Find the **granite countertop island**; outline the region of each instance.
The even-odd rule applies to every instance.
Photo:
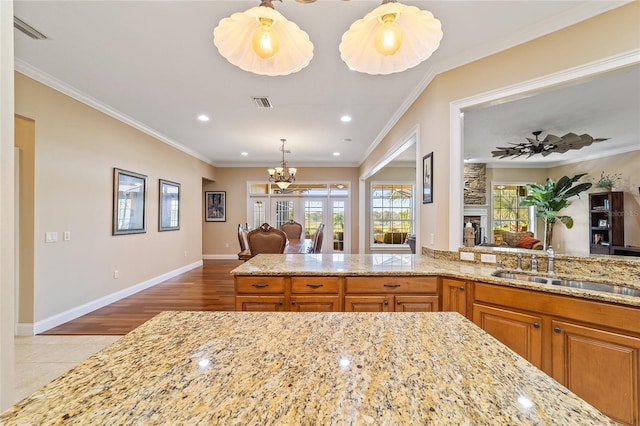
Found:
[[[0,415],[1,425],[62,424],[102,425],[109,424],[203,424],[282,425],[305,424],[321,425],[492,424],[616,425],[612,421],[457,313],[313,313],[163,312]]]
[[[496,270],[496,264],[477,263],[437,259],[422,255],[399,254],[260,254],[230,271],[233,275],[247,276],[257,275],[290,276],[356,276],[379,275],[410,276],[442,276],[541,291],[625,305],[640,307],[640,297],[576,288],[557,286],[497,277],[492,275]],[[640,279],[638,279],[638,269],[633,276],[624,270],[609,270],[616,279],[597,276],[598,281],[640,289]],[[588,280],[593,279],[593,273],[582,268],[576,268],[567,278]],[[579,274],[589,272],[585,277]],[[546,275],[542,272],[535,275]]]

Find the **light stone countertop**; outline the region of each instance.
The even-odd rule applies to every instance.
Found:
[[[349,276],[384,275],[423,276],[436,275],[467,280],[479,281],[494,284],[572,296],[624,305],[640,307],[640,298],[628,295],[602,292],[577,288],[564,287],[511,279],[499,278],[492,275],[496,270],[496,265],[459,261],[436,259],[423,255],[401,254],[260,254],[230,271],[235,275],[311,276],[316,275]],[[600,277],[598,281],[640,289],[640,282],[635,275],[620,273],[615,280]],[[566,277],[577,280],[594,281],[592,277],[576,275],[581,271],[576,268],[576,273]],[[541,272],[534,275],[546,275]],[[556,276],[562,278],[561,274]]]
[[[0,415],[1,425],[62,424],[101,425],[109,424],[298,425],[405,425],[409,424],[584,425],[616,425],[611,420],[457,313],[303,313],[195,312],[163,312]]]

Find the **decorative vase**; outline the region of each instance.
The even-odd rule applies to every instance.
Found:
[[[549,246],[550,246],[552,242],[553,232],[553,228],[555,224],[555,222],[545,222],[545,228],[544,245],[544,249],[547,250]]]

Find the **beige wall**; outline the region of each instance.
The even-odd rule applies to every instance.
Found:
[[[580,173],[589,173],[580,181],[589,181],[595,183],[593,187],[579,198],[572,198],[571,205],[561,212],[566,215],[571,216],[574,220],[574,225],[572,229],[568,229],[562,225],[554,227],[554,240],[561,244],[560,250],[582,255],[589,254],[589,238],[588,193],[595,192],[602,192],[603,190],[594,186],[603,171],[607,174],[619,173],[622,177],[620,184],[615,186],[613,191],[624,191],[624,207],[625,245],[640,247],[640,170],[638,166],[640,162],[640,150],[632,152],[558,167],[550,170],[550,177],[555,180],[565,175],[571,177]]]
[[[543,37],[438,75],[424,91],[361,166],[362,175],[372,168],[390,147],[417,125],[420,130],[420,156],[434,151],[434,203],[421,206],[420,222],[422,246],[449,250],[449,226],[457,226],[458,217],[451,217],[449,210],[450,178],[453,174],[461,176],[461,164],[459,170],[449,170],[451,143],[449,111],[452,102],[527,81],[635,49],[640,48],[640,31],[637,18],[640,12],[640,2],[635,2]],[[435,243],[429,244],[432,233]]]
[[[226,191],[227,204],[226,209],[226,222],[204,222],[204,211],[201,212],[202,230],[202,251],[205,257],[235,257],[240,249],[237,237],[237,228],[238,224],[247,222],[247,181],[265,181],[268,177],[266,167],[244,168],[227,168],[221,167],[216,169],[216,181],[207,183],[203,191]],[[357,251],[357,239],[359,227],[357,222],[358,212],[358,169],[354,167],[321,168],[317,167],[298,167],[297,183],[327,182],[344,181],[349,183],[351,190],[350,216],[352,233],[351,238],[351,248],[353,252]],[[228,243],[229,247],[224,246]]]
[[[202,253],[201,205],[203,177],[214,179],[213,167],[79,102],[16,72],[15,79],[15,113],[35,120],[35,205],[33,318],[24,318],[21,313],[20,321],[36,323],[71,309],[201,261]],[[112,237],[113,167],[148,175],[146,206],[147,233]],[[181,183],[181,230],[169,232],[158,232],[158,178]],[[58,231],[58,243],[45,244],[44,238],[46,231]],[[71,232],[71,241],[62,241],[63,231]],[[114,279],[114,270],[119,270],[119,279]]]
[[[14,278],[15,274],[14,255],[14,113],[14,78],[13,74],[14,64],[13,37],[13,1],[0,1],[0,186],[0,411],[6,409],[13,403],[14,377],[14,329],[15,325],[14,310]]]

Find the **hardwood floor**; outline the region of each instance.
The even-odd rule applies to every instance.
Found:
[[[234,311],[233,277],[229,272],[243,262],[235,260],[204,260],[203,266],[180,275],[78,318],[42,333],[46,335],[122,335],[127,333],[162,311],[170,310],[189,311]]]

